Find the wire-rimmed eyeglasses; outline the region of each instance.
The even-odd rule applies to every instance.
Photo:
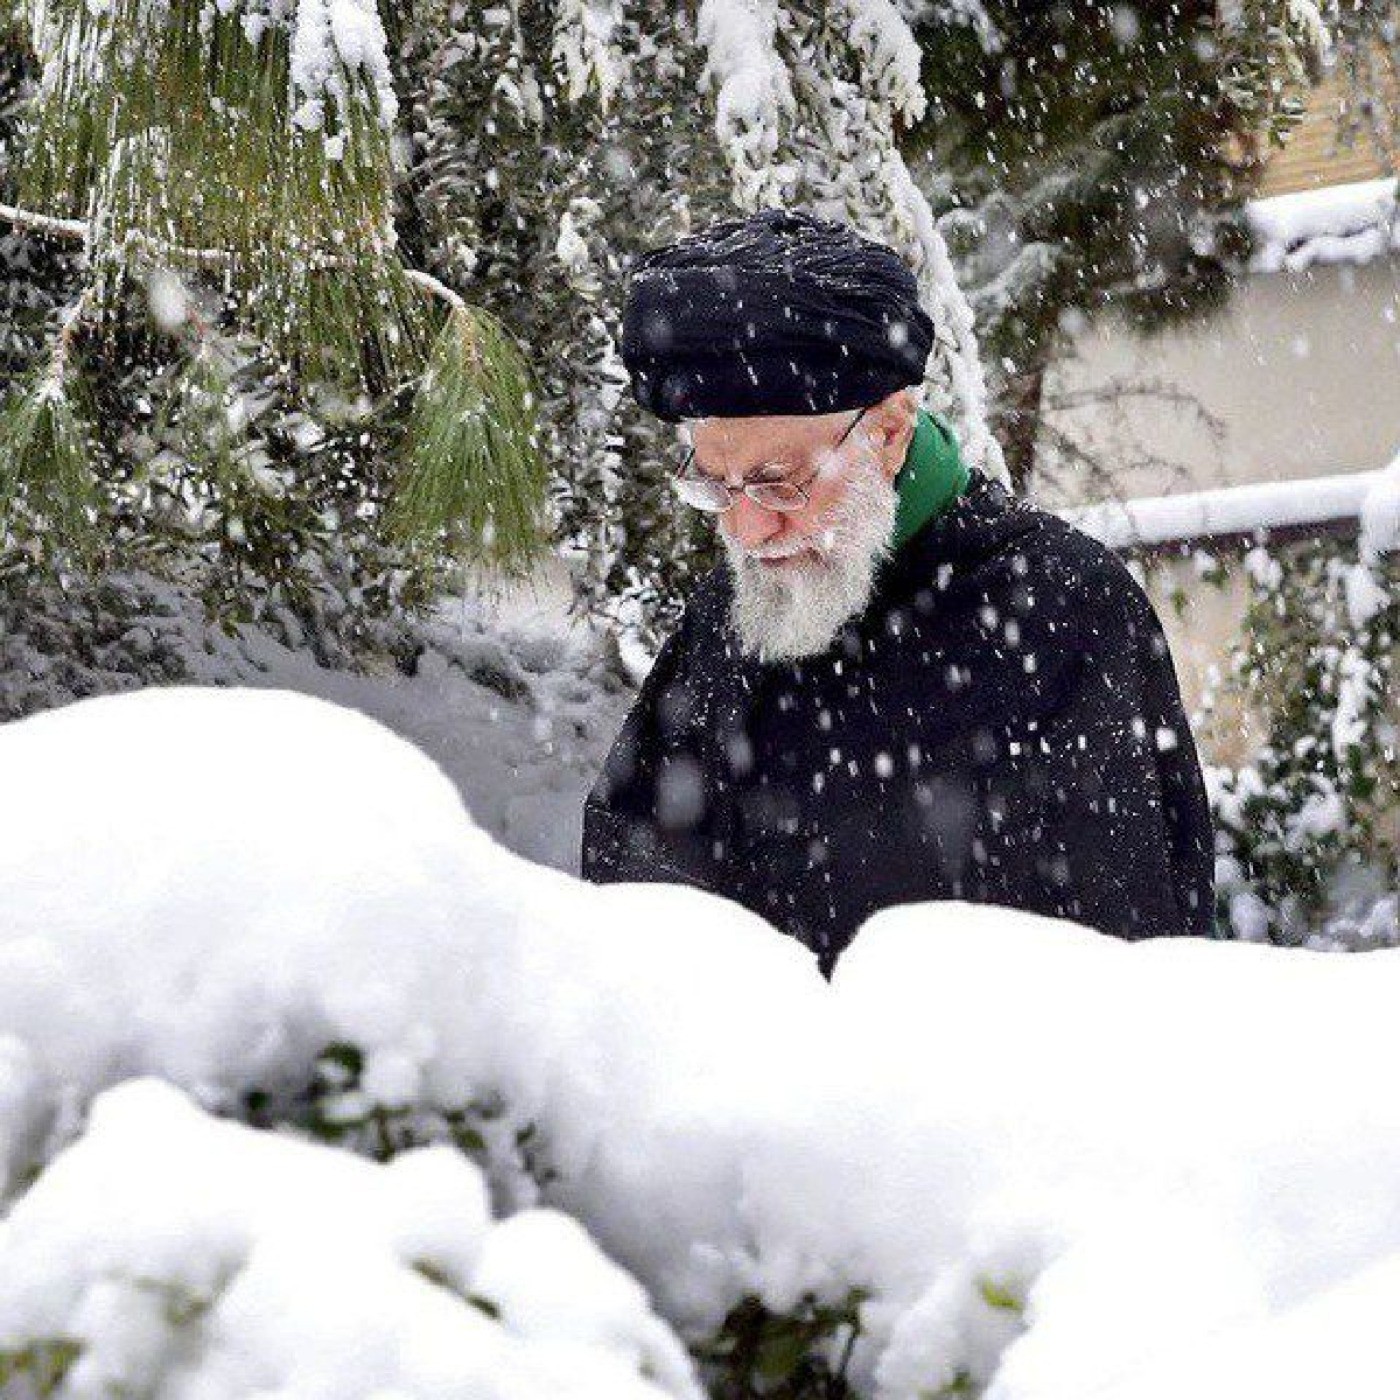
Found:
[[[722,513],[733,506],[736,490],[721,480],[693,471],[694,449],[692,445],[687,450],[682,466],[669,478],[672,488],[684,503],[696,509],[711,513]],[[808,489],[819,471],[819,467],[811,472],[801,484],[790,480],[746,480],[739,489],[763,509],[781,512],[798,512],[809,504]],[[868,408],[862,407],[833,446],[832,451],[843,445]],[[754,469],[755,476],[780,468],[785,464],[770,461]]]

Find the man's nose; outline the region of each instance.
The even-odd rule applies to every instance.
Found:
[[[786,522],[784,513],[768,509],[755,502],[745,493],[739,492],[722,518],[732,539],[743,549],[750,550],[771,540],[782,534]]]

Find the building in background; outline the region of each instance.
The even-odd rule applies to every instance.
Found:
[[[1336,129],[1337,92],[1330,84],[1319,88],[1302,123],[1269,166],[1248,216],[1258,244],[1249,272],[1221,314],[1144,340],[1110,316],[1083,325],[1046,386],[1056,430],[1110,471],[1113,497],[1133,503],[1123,509],[1105,501],[1105,478],[1050,468],[1034,483],[1033,492],[1117,546],[1158,562],[1151,585],[1169,628],[1188,701],[1200,695],[1208,668],[1221,662],[1238,632],[1245,590],[1237,577],[1220,586],[1200,582],[1200,553],[1236,558],[1261,529],[1276,539],[1313,534],[1354,535],[1365,484],[1400,455],[1400,214],[1395,181],[1368,146],[1342,147]]]
[[[1333,81],[1317,88],[1301,123],[1268,165],[1248,216],[1259,245],[1248,275],[1219,315],[1148,339],[1133,336],[1114,316],[1093,319],[1080,329],[1047,390],[1056,428],[1112,469],[1116,494],[1131,497],[1188,489],[1375,469],[1391,460],[1400,446],[1400,225],[1395,178],[1368,142],[1341,145],[1336,115],[1340,96]],[[1083,501],[1072,474],[1038,481],[1037,492],[1052,500]],[[1135,387],[1161,389],[1167,397],[1134,394]],[[1131,391],[1115,404],[1115,388]]]

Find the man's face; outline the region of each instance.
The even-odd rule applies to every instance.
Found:
[[[790,512],[767,508],[740,491],[717,520],[734,581],[731,621],[746,649],[764,660],[792,659],[824,652],[843,623],[867,607],[877,566],[887,552],[893,534],[897,497],[893,484],[913,430],[915,407],[912,397],[899,392],[867,411],[839,445],[857,414],[853,409],[834,414],[701,419],[692,426],[694,470],[738,488],[742,481],[786,480],[805,489],[808,504]]]

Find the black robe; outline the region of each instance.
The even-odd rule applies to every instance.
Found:
[[[1213,839],[1199,763],[1160,622],[1145,594],[1111,550],[975,472],[964,494],[880,565],[870,603],[819,657],[765,664],[743,654],[728,622],[731,576],[723,564],[702,581],[656,660],[585,804],[581,873],[591,881],[672,881],[694,884],[742,903],[812,948],[827,974],[866,916],[891,904],[958,898],[1062,916],[1126,938],[1214,934]]]

